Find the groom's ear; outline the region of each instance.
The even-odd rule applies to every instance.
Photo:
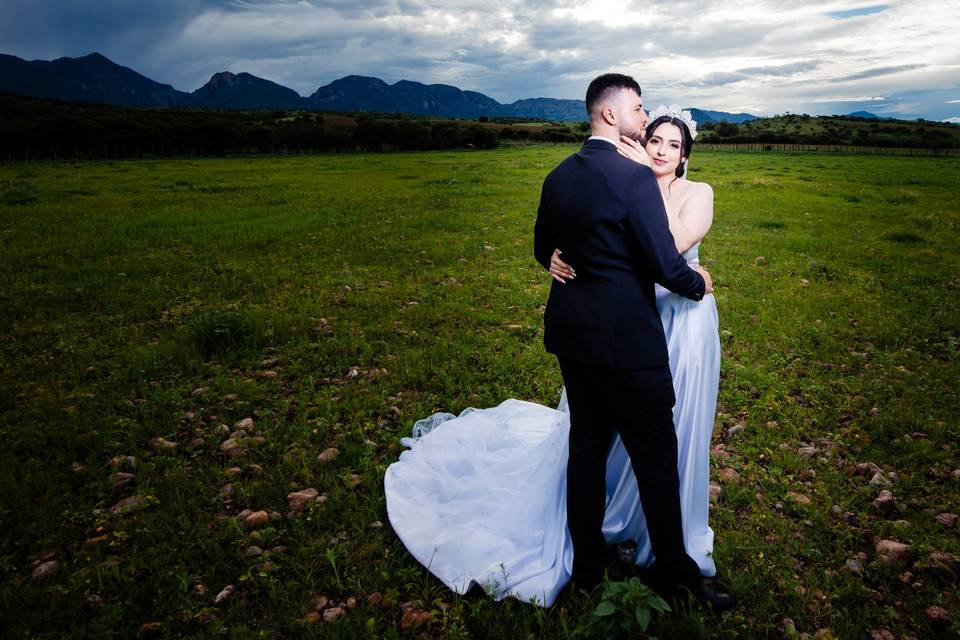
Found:
[[[617,125],[617,115],[615,110],[612,105],[608,104],[602,107],[601,112],[601,117],[607,124],[612,125]]]

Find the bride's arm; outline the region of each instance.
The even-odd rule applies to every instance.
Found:
[[[682,254],[704,237],[711,227],[713,218],[713,192],[711,187],[704,182],[689,186],[693,188],[682,208],[677,214],[668,214],[668,222],[671,233],[674,237],[678,251]]]

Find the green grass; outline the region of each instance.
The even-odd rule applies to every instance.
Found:
[[[542,179],[573,147],[544,146],[482,152],[0,165],[0,308],[4,322],[0,353],[0,634],[9,638],[133,637],[143,623],[162,622],[167,637],[370,637],[529,638],[582,636],[596,601],[567,594],[551,609],[452,594],[409,557],[387,523],[381,480],[414,420],[435,411],[494,405],[511,396],[553,405],[562,385],[555,359],[543,352],[541,315],[550,282],[532,257],[532,227]],[[933,604],[957,612],[956,580],[927,569],[929,551],[960,552],[957,530],[936,522],[937,513],[959,510],[957,399],[960,164],[940,158],[694,153],[692,178],[713,184],[717,220],[700,253],[716,279],[724,361],[715,441],[732,454],[713,463],[740,472],[711,513],[719,578],[744,604],[722,618],[693,612],[656,619],[650,630],[661,638],[783,637],[783,619],[791,618],[797,631],[862,639],[874,628],[922,638],[954,633],[929,621],[924,611]],[[285,512],[288,492],[309,486],[327,494],[327,503],[249,534],[232,518],[243,509]],[[850,468],[867,461],[893,473],[898,512],[883,518],[870,509],[880,490]],[[229,459],[218,447],[236,422],[250,416],[264,441]],[[361,603],[335,623],[307,622],[308,605],[315,594]],[[912,558],[899,567],[882,566],[873,545],[885,537],[910,544]],[[418,630],[402,630],[400,603],[416,601],[434,617]],[[60,569],[43,581],[30,579],[34,562],[53,557]],[[148,498],[141,508],[123,515],[108,508],[129,495]],[[317,454],[331,445],[342,451],[333,462],[317,462]],[[219,606],[212,598],[229,583],[238,591]],[[152,450],[157,436],[178,443],[174,451]],[[136,474],[128,484],[114,489],[117,470]],[[110,466],[115,456],[136,456],[136,465]],[[809,507],[787,500],[787,491],[809,496]],[[843,567],[863,552],[859,577]],[[366,603],[374,591],[385,595],[383,608]],[[805,443],[818,447],[812,459],[796,452]],[[253,543],[266,554],[246,556]]]

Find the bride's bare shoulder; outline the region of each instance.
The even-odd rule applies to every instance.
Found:
[[[689,180],[686,180],[688,192],[691,195],[697,195],[701,197],[706,197],[713,198],[713,191],[711,185],[705,182],[697,182]]]

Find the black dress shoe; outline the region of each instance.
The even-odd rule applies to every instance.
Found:
[[[716,591],[702,582],[701,582],[693,592],[694,597],[702,607],[712,609],[714,612],[719,613],[729,610],[735,607],[737,603],[736,599],[732,596],[726,593]]]

